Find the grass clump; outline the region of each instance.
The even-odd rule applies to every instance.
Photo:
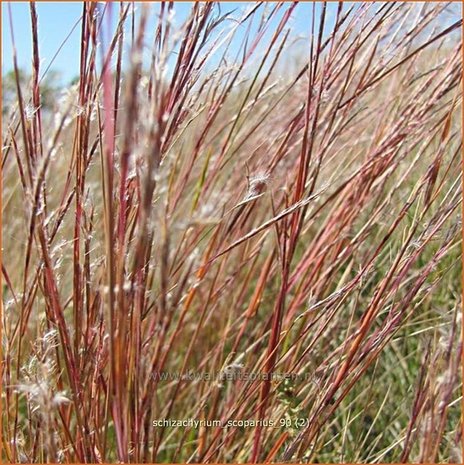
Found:
[[[309,37],[296,42],[291,21],[301,6],[295,3],[249,4],[245,12],[229,12],[219,3],[194,3],[182,24],[173,22],[174,2],[152,5],[82,3],[79,79],[49,111],[41,105],[40,32],[35,3],[30,3],[33,64],[29,83],[15,62],[16,101],[3,125],[3,392],[2,429],[4,459],[9,462],[367,462],[446,462],[460,459],[461,261],[461,93],[460,20],[450,4],[432,3],[306,4]],[[162,419],[187,422],[171,426],[153,426]]]

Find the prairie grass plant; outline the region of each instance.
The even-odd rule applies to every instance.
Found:
[[[13,38],[30,27],[32,64],[25,80],[14,55],[15,98],[3,119],[2,402],[2,451],[5,462],[115,463],[174,462],[208,463],[259,462],[317,463],[461,462],[461,150],[461,4],[429,3],[244,3],[235,8],[226,3],[191,3],[184,19],[175,15],[178,3],[81,3],[78,79],[43,106],[41,84],[48,71],[42,64],[39,7],[32,2],[21,24],[12,24]],[[8,8],[3,8],[3,22],[9,22]]]

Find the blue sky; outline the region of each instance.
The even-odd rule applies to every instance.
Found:
[[[78,74],[80,39],[80,26],[79,21],[82,11],[82,2],[36,2],[39,21],[39,40],[42,71],[47,67],[58,50],[62,46],[51,67],[61,74],[63,83],[68,82]],[[8,4],[11,8],[14,35],[19,66],[27,71],[31,69],[31,40],[29,2],[2,2],[2,71],[6,72],[12,69],[12,46]],[[309,35],[312,4],[306,3],[298,5],[293,16],[292,21],[295,35]],[[178,2],[175,6],[175,24],[182,24],[191,8],[191,4],[186,2]],[[254,2],[224,2],[221,6],[221,13],[237,9],[236,16]],[[331,3],[329,7],[328,21],[333,21],[334,17],[336,4]],[[63,43],[74,26],[75,29],[64,44]],[[154,2],[153,17],[158,3]],[[119,10],[119,5],[115,3],[115,10]],[[114,11],[112,16],[117,17],[118,13]],[[155,24],[153,18],[151,24]],[[317,9],[321,8],[319,3]]]
[[[41,63],[41,71],[45,70],[60,47],[62,47],[52,64],[51,68],[60,73],[63,85],[78,75],[80,40],[80,18],[82,11],[82,2],[36,2],[39,21],[39,39]],[[2,69],[3,73],[12,69],[12,50],[11,35],[8,6],[11,6],[12,19],[19,66],[27,71],[31,69],[31,34],[29,6],[29,2],[1,2],[2,12]],[[294,36],[309,36],[312,12],[312,3],[299,3],[295,10],[291,22]],[[236,9],[235,17],[240,16],[240,12],[256,2],[221,2],[221,14]],[[175,23],[179,25],[185,20],[191,7],[191,2],[176,2],[175,7]],[[328,2],[326,30],[330,30],[335,19],[337,4]],[[160,2],[152,2],[152,15],[148,31],[153,35],[155,14]],[[238,32],[236,44],[237,48],[245,30],[245,26]],[[119,2],[115,2],[113,14],[114,19],[118,17]],[[275,25],[280,18],[288,3],[275,20]],[[317,12],[321,11],[321,3],[316,3]],[[456,16],[452,15],[445,21],[456,20]],[[65,43],[65,40],[74,26],[75,29]],[[350,3],[344,1],[344,9],[348,8]],[[300,41],[301,48],[305,46],[305,41]],[[419,9],[422,5],[416,4]],[[139,4],[136,10],[140,11]],[[273,2],[266,5],[274,5]]]

